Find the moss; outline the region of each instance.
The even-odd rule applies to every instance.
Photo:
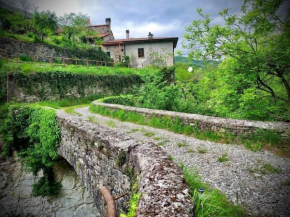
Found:
[[[126,153],[124,151],[120,151],[118,155],[116,160],[116,164],[120,167],[122,167],[126,162]]]

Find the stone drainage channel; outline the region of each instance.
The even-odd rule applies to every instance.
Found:
[[[226,194],[227,198],[236,204],[240,204],[252,214],[260,216],[290,216],[290,188],[289,184],[290,178],[290,159],[277,156],[267,151],[252,152],[239,145],[230,144],[223,144],[200,140],[168,131],[121,121],[111,118],[91,113],[88,107],[85,107],[74,110],[79,114],[82,119],[87,120],[91,117],[94,117],[94,121],[98,124],[120,133],[126,134],[138,141],[147,141],[162,144],[163,150],[173,157],[175,164],[183,164],[187,167],[191,167],[196,168],[203,181],[218,189],[222,192]],[[265,165],[270,165],[278,169],[278,173],[274,172],[265,173],[261,171]],[[223,162],[217,161],[223,154],[227,155],[229,161]]]

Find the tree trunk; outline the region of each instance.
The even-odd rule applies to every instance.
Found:
[[[260,84],[265,87],[268,91],[265,91],[271,94],[273,101],[273,102],[276,106],[276,97],[274,92],[273,89],[262,81],[259,75],[257,77],[258,84]]]
[[[287,93],[289,104],[290,102],[290,85],[288,81],[287,81],[283,75],[283,73],[281,71],[277,70],[277,74],[279,78],[280,78],[282,82],[285,87]]]

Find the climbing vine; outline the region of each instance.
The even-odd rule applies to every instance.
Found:
[[[126,75],[103,75],[81,74],[75,73],[53,72],[48,72],[44,73],[34,73],[29,75],[21,73],[14,73],[14,78],[18,86],[26,90],[30,94],[34,94],[39,95],[42,100],[45,100],[47,96],[46,92],[48,87],[51,91],[51,94],[60,94],[60,98],[65,98],[65,94],[70,90],[76,87],[78,92],[81,96],[85,96],[85,88],[98,85],[109,90],[114,94],[119,94],[126,88],[130,88],[134,85],[139,85],[142,81],[139,75],[134,74]]]
[[[48,196],[57,195],[62,185],[54,180],[53,169],[53,165],[55,164],[58,157],[57,151],[60,141],[60,128],[57,120],[55,111],[33,106],[28,106],[15,105],[10,106],[8,115],[1,130],[2,138],[4,144],[3,151],[3,156],[11,156],[15,150],[29,172],[32,172],[35,177],[41,170],[43,173],[43,177],[41,177],[37,183],[33,184],[32,196]]]

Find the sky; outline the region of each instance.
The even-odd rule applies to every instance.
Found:
[[[142,0],[144,1],[138,0],[26,0],[29,2],[34,4],[38,9],[38,11],[42,11],[46,10],[55,11],[58,16],[62,16],[63,14],[72,12],[76,13],[80,12],[89,16],[93,25],[105,24],[105,18],[111,18],[111,26],[115,39],[122,39],[127,37],[125,31],[128,29],[132,38],[147,37],[149,32],[153,33],[155,37],[179,37],[178,45],[177,48],[180,49],[183,34],[185,33],[185,29],[192,21],[200,18],[196,11],[197,8],[202,8],[204,12],[210,14],[213,21],[213,23],[222,24],[222,20],[217,13],[225,8],[231,8],[230,12],[234,14],[238,14],[243,3],[243,0]]]

